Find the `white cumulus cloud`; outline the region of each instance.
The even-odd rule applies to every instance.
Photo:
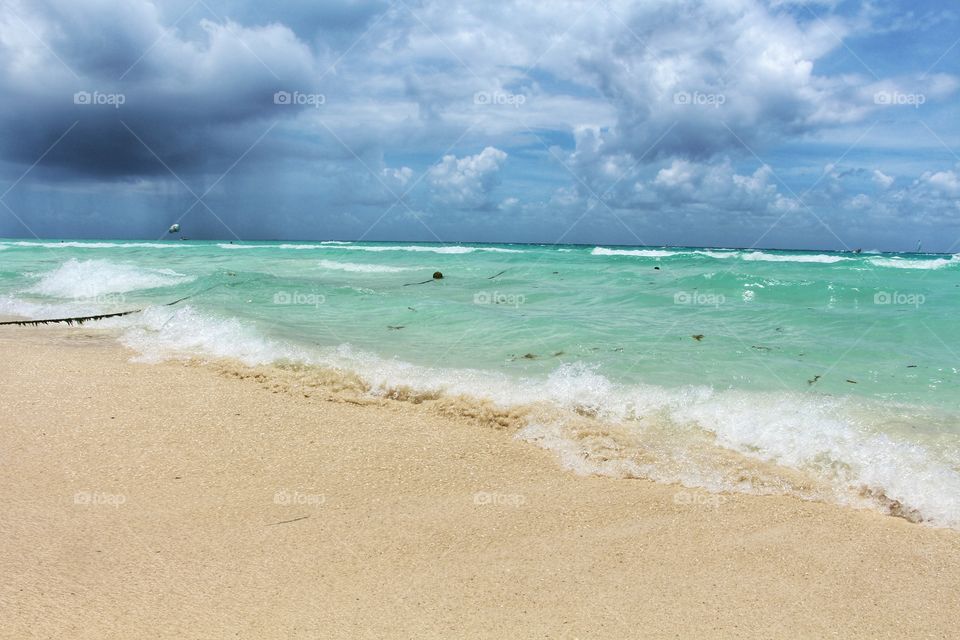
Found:
[[[479,154],[458,158],[454,155],[447,155],[428,171],[428,180],[435,200],[442,204],[462,209],[480,209],[490,205],[490,193],[499,181],[499,170],[509,154],[494,147],[486,147]]]

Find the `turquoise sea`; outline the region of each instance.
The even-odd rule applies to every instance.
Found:
[[[526,407],[529,416],[518,437],[555,451],[562,463],[578,472],[649,478],[719,491],[782,493],[885,511],[938,526],[960,527],[960,345],[956,339],[960,306],[960,257],[949,255],[499,244],[59,241],[0,240],[0,315],[35,319],[108,313],[144,308],[144,312],[87,325],[111,329],[146,362],[175,357],[235,358],[248,365],[298,363],[359,374],[381,395],[398,388],[485,400],[502,407]]]

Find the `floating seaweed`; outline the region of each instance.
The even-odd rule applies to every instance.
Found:
[[[436,270],[433,274],[431,279],[420,282],[411,283],[407,283],[401,286],[409,286],[426,284],[432,282],[436,280],[440,280],[444,278],[442,272]]]
[[[92,321],[97,321],[109,318],[125,316],[142,311],[142,309],[136,309],[122,312],[89,316],[50,319],[36,320],[8,321],[0,322],[0,325],[33,326],[45,325],[55,323],[65,323],[71,326],[75,324],[81,325],[85,322]]]

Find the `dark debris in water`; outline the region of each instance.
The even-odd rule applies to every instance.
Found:
[[[702,334],[696,334],[691,336],[693,339],[699,342],[704,338],[704,335]]]
[[[527,353],[521,356],[517,356],[516,354],[510,354],[507,361],[514,361],[522,359],[527,360],[533,360],[539,357],[537,354],[531,353]],[[561,354],[564,352],[559,352],[557,353]]]
[[[859,493],[863,497],[871,498],[878,502],[882,508],[886,509],[891,516],[902,518],[913,523],[920,523],[924,521],[922,514],[916,509],[905,505],[898,500],[893,499],[886,495],[884,489],[861,486]]]
[[[814,377],[808,380],[807,379],[808,385],[812,385],[818,381],[821,377],[820,375],[815,375]]]
[[[405,325],[387,325],[387,328],[391,330],[399,330],[405,328]]]

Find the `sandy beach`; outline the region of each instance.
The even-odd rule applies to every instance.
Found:
[[[785,497],[725,496],[644,481],[578,476],[562,468],[552,454],[516,439],[510,420],[457,414],[441,400],[411,401],[367,398],[331,383],[303,384],[302,379],[223,363],[139,363],[108,334],[88,328],[4,328],[0,334],[0,574],[0,636],[11,638],[628,638],[738,637],[955,638],[960,611],[960,532],[909,523],[903,519]]]

